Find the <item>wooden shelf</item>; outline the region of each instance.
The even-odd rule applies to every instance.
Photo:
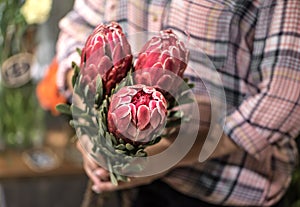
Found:
[[[73,162],[69,160],[61,158],[60,163],[56,168],[39,172],[32,170],[25,162],[22,155],[24,153],[21,151],[16,151],[11,150],[0,153],[0,181],[1,179],[24,178],[29,177],[50,176],[73,175],[84,174],[84,171],[81,163],[75,162]]]
[[[37,171],[29,167],[25,160],[23,155],[25,150],[15,150],[9,149],[5,151],[0,151],[0,180],[6,179],[23,178],[50,176],[73,175],[85,175],[82,164],[81,159],[81,155],[76,148],[74,143],[71,138],[74,134],[74,130],[69,124],[68,120],[65,116],[61,116],[53,117],[49,112],[45,114],[45,127],[46,129],[43,142],[44,144],[43,148],[49,149],[54,152],[57,157],[59,161],[59,165],[52,169],[40,171]]]

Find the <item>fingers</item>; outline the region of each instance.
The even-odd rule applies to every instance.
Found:
[[[90,157],[82,146],[79,142],[76,143],[77,147],[80,152],[81,152],[83,159],[83,166],[86,173],[93,183],[92,188],[93,192],[99,193],[107,191],[112,191],[120,189],[129,188],[143,184],[146,184],[152,181],[147,178],[142,178],[132,179],[131,182],[119,182],[119,186],[113,185],[109,178],[109,172],[104,168],[100,166]]]
[[[68,89],[72,91],[73,91],[73,87],[72,80],[74,74],[74,70],[68,70],[66,77],[67,81],[66,79]]]
[[[82,153],[80,154],[85,155],[84,149],[83,148],[79,140],[76,142],[76,145],[77,149]]]
[[[105,169],[99,166],[98,165],[95,161],[93,161],[91,157],[88,156],[86,152],[83,148],[81,144],[78,142],[76,143],[77,149],[81,152],[83,159],[83,167],[85,171],[88,176],[92,181],[94,184],[92,188],[95,192],[99,193],[100,191],[104,191],[99,189],[99,185],[102,185],[103,182],[109,181],[109,172]]]
[[[100,183],[95,184],[92,186],[92,190],[97,193],[105,192],[109,191],[113,191],[119,188],[118,187],[118,186],[113,185],[111,182],[112,181],[107,180],[109,181],[100,181]]]
[[[79,140],[76,144],[76,145],[78,149],[81,153],[83,158],[83,165],[84,169],[89,177],[92,178],[94,178],[95,177],[93,171],[95,169],[99,166],[87,156],[86,153],[83,148],[79,142]]]

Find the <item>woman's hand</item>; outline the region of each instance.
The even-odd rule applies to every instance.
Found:
[[[109,191],[113,191],[122,189],[126,189],[136,187],[142,185],[148,184],[157,179],[163,176],[167,171],[162,173],[150,176],[144,177],[140,177],[132,178],[131,177],[129,182],[120,182],[117,186],[111,183],[109,175],[109,172],[104,168],[100,166],[88,156],[86,151],[82,146],[78,140],[77,145],[77,149],[81,152],[83,159],[83,165],[84,169],[88,176],[92,181],[93,183],[92,190],[97,193]],[[162,139],[159,143],[154,146],[151,146],[150,152],[148,149],[148,153],[152,155],[158,153],[162,151],[168,147],[169,143],[166,139]]]
[[[83,160],[83,166],[85,171],[88,176],[92,181],[94,185],[92,187],[93,191],[98,192],[99,194],[100,190],[98,186],[101,186],[102,183],[109,180],[109,172],[103,168],[101,167],[87,155],[87,153],[83,148],[79,141],[77,141],[77,149],[81,152]]]

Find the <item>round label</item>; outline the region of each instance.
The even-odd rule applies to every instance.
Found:
[[[33,61],[33,55],[29,53],[20,53],[9,58],[3,62],[1,70],[1,74],[2,80],[5,86],[14,88],[19,87],[25,84],[31,80],[31,68]]]

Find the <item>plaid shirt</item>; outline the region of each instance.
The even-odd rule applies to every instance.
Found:
[[[109,22],[113,20],[119,22],[124,29],[129,34],[142,31],[157,31],[163,29],[170,28],[180,35],[188,33],[191,39],[212,61],[222,79],[222,83],[212,83],[224,87],[228,109],[225,122],[224,131],[243,151],[230,154],[226,156],[196,164],[192,167],[179,168],[169,173],[163,180],[181,192],[214,204],[245,206],[269,206],[279,200],[285,192],[289,184],[294,166],[297,161],[297,151],[294,138],[298,135],[300,127],[300,108],[299,104],[300,94],[300,0],[234,0],[178,0],[174,1],[162,0],[151,1],[141,0],[109,0],[77,0],[73,9],[60,23],[61,32],[57,46],[57,53],[61,64],[58,79],[58,86],[64,88],[64,75],[69,66],[71,61],[79,61],[79,56],[75,53],[75,48],[82,47],[93,27],[101,22]],[[191,61],[200,62],[197,50],[191,52]],[[194,77],[192,72],[185,72],[196,83],[201,82],[198,76]],[[195,86],[195,92],[202,92],[201,83]]]

